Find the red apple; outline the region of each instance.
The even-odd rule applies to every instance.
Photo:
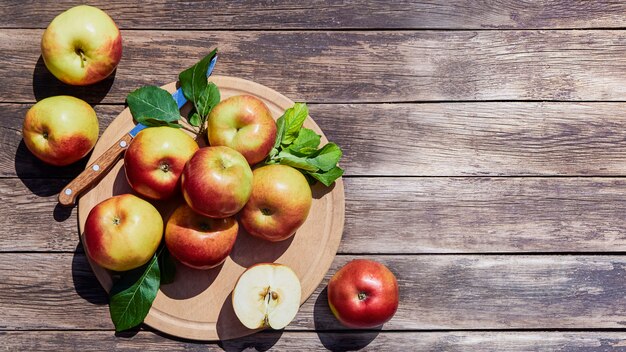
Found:
[[[203,215],[214,218],[223,218],[232,216],[241,210],[248,200],[252,189],[252,172],[246,159],[239,152],[227,147],[219,146],[217,147],[207,147],[199,149],[186,164],[182,176],[182,191],[187,204],[195,211]]]
[[[42,57],[47,68],[54,76],[65,83],[73,85],[88,85],[101,81],[110,75],[115,69],[120,61],[122,54],[122,39],[119,29],[111,18],[103,11],[95,7],[85,5],[81,5],[72,8],[56,16],[44,32],[41,43]]]
[[[84,244],[88,255],[96,263],[104,268],[116,271],[126,271],[139,267],[151,259],[160,243],[163,233],[163,221],[161,215],[154,206],[142,199],[130,194],[122,194],[105,200],[92,208],[86,220],[84,232]]]
[[[273,147],[277,131],[275,122],[267,106],[258,98],[248,95],[239,95],[223,100],[212,109],[208,119],[208,139],[211,146],[227,146],[234,149],[243,154],[249,164],[253,165],[265,159]]]
[[[253,180],[252,193],[248,202],[243,209],[240,215],[241,224],[251,235],[270,241],[280,241],[291,237],[300,226],[305,222],[312,204],[312,195],[310,187],[304,176],[297,170],[289,166],[277,165],[269,165],[258,168],[253,171]]]
[[[399,294],[397,281],[393,273],[384,265],[374,261],[360,259],[349,262],[330,279],[327,290],[329,306],[334,315],[343,325],[353,328],[370,328],[379,326],[390,320],[397,310],[399,301]]]
[[[179,180],[186,163],[199,148],[197,143],[188,135],[180,129],[168,127],[151,127],[143,130],[133,139],[124,155],[124,162],[127,179],[132,188],[139,194],[152,199],[165,199],[171,197],[178,189]]]
[[[165,241],[170,253],[182,263],[190,267],[203,270],[212,268],[224,262],[233,248],[238,232],[238,222],[232,217],[220,219],[209,218],[194,212],[186,203],[176,209],[167,222],[165,233]]]
[[[69,96],[55,96],[41,100],[28,110],[23,125],[23,136],[25,145],[39,159],[47,163],[58,166],[64,166],[75,162],[87,155],[95,145],[98,138],[99,130],[98,121],[95,112],[91,106],[82,100]]]

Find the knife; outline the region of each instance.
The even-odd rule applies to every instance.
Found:
[[[61,205],[66,206],[70,206],[74,205],[78,196],[95,185],[116,163],[123,154],[130,144],[133,138],[142,130],[149,126],[138,123],[131,131],[126,134],[100,156],[72,181],[59,193],[58,200]],[[187,102],[181,87],[171,94],[177,104],[179,109]],[[209,66],[206,73],[207,78],[211,75],[217,59],[217,55],[215,55],[210,62]]]

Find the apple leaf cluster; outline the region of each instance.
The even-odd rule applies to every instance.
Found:
[[[109,309],[111,318],[115,326],[116,331],[122,331],[136,326],[143,322],[148,313],[157,294],[161,283],[172,283],[175,273],[175,265],[165,246],[161,246],[159,250],[148,263],[141,267],[130,271],[124,272],[122,276],[113,286],[110,293]]]
[[[198,129],[190,131],[199,135],[203,133],[206,127],[206,120],[212,108],[220,102],[220,93],[218,87],[213,83],[209,83],[206,76],[213,59],[217,54],[217,49],[214,50],[194,65],[179,74],[179,80],[184,96],[194,105],[187,118],[188,124]],[[150,127],[165,126],[189,129],[179,122],[181,115],[175,99],[169,92],[157,86],[149,85],[140,88],[130,93],[126,100],[132,115],[137,122]]]
[[[185,97],[193,103],[193,108],[188,116],[188,122],[195,127],[199,127],[199,133],[203,133],[206,125],[206,120],[212,108],[219,103],[221,98],[218,87],[213,83],[207,81],[206,75],[213,59],[217,54],[217,49],[214,50],[194,65],[179,74],[179,80],[181,88]]]
[[[293,167],[301,171],[311,183],[318,181],[326,186],[330,186],[337,179],[342,176],[344,171],[337,164],[342,156],[342,152],[339,146],[331,142],[320,148],[321,136],[310,129],[302,127],[308,115],[308,107],[303,103],[297,103],[291,108],[287,109],[283,115],[276,121],[277,127],[277,136],[274,146],[265,162],[267,164],[281,164]]]

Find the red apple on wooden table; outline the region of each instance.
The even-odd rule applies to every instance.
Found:
[[[65,83],[73,85],[88,85],[101,81],[110,75],[115,69],[120,61],[122,54],[122,40],[120,32],[113,20],[103,11],[95,7],[83,5],[71,8],[55,17],[43,34],[41,43],[42,57],[47,68],[54,76]]]
[[[124,161],[126,176],[129,183],[134,190],[145,197],[153,199],[165,199],[171,197],[179,188],[179,181],[186,163],[199,148],[195,140],[180,129],[162,126],[164,127],[150,127],[143,130],[133,139],[124,155]]]
[[[99,129],[96,113],[91,106],[82,100],[69,96],[56,96],[43,99],[30,108],[25,117],[23,125],[23,136],[25,145],[39,159],[47,163],[58,166],[68,165],[77,161],[89,153],[98,139]]]
[[[370,328],[382,325],[394,315],[398,307],[399,295],[397,280],[392,272],[383,264],[369,260],[358,259],[350,262],[336,272],[329,282],[328,287],[328,300],[330,308],[337,319],[345,326],[355,328]]]
[[[252,188],[252,172],[246,159],[239,152],[227,147],[220,146],[216,147],[207,147],[199,149],[187,163],[183,171],[181,182],[183,195],[187,203],[195,211],[203,215],[214,218],[223,218],[232,216],[241,210],[249,199]]]
[[[230,253],[237,237],[238,229],[238,222],[231,217],[221,219],[209,218],[194,212],[186,203],[176,209],[167,222],[165,233],[165,242],[171,254],[183,264],[196,269],[210,269],[224,262]]]
[[[154,206],[142,199],[130,194],[124,194],[109,198],[98,204],[91,210],[86,220],[84,231],[84,243],[86,251],[92,260],[102,267],[116,271],[127,271],[138,267],[146,263],[153,255],[157,249],[163,234],[163,221],[161,215]]]
[[[270,241],[280,241],[291,237],[300,226],[305,222],[312,204],[312,195],[310,187],[305,177],[297,170],[289,166],[275,164],[261,167],[253,170],[253,180],[252,193],[248,202],[243,209],[240,215],[241,225],[252,235]]]
[[[253,165],[265,159],[271,150],[275,141],[277,131],[275,122],[267,106],[259,99],[250,95],[241,95],[231,97],[222,101],[214,107],[209,115],[207,129],[209,144],[213,146],[225,146],[235,149],[245,157],[249,164]]]

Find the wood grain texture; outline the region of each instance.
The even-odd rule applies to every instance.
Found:
[[[310,104],[310,113],[329,139],[339,144],[345,153],[341,163],[348,176],[497,176],[526,175],[605,176],[626,175],[626,163],[622,162],[626,151],[626,103],[550,103],[516,102],[498,103],[483,103],[365,104]],[[0,149],[0,176],[29,178],[56,177],[72,178],[85,167],[86,159],[74,165],[60,168],[48,166],[36,159],[21,142],[21,128],[24,116],[30,104],[0,104],[4,116],[0,121],[0,140],[4,147]],[[95,109],[99,118],[102,132],[123,107],[99,105]]]
[[[626,26],[626,22],[622,15],[626,10],[626,4],[616,0],[587,1],[583,0],[549,1],[545,0],[526,2],[511,0],[492,1],[438,0],[433,1],[397,0],[392,1],[378,0],[373,1],[355,0],[345,1],[315,0],[302,3],[284,0],[277,1],[251,0],[239,1],[183,2],[175,3],[164,0],[153,0],[136,3],[120,0],[107,1],[99,0],[88,2],[106,11],[121,28],[202,29],[312,29],[367,28],[393,29],[398,28],[412,29],[435,28],[457,29],[512,28],[613,28]],[[74,0],[25,2],[17,0],[5,0],[0,8],[0,28],[45,28],[55,15],[77,4]]]
[[[386,265],[396,274],[399,283],[401,304],[394,318],[383,326],[383,330],[452,329],[549,329],[583,328],[623,329],[626,322],[626,298],[623,293],[626,288],[626,258],[622,256],[544,256],[511,256],[441,255],[419,256],[393,255],[385,256],[367,255],[369,259],[376,260]],[[3,313],[0,329],[8,330],[57,329],[112,329],[105,293],[99,286],[81,250],[74,254],[2,253],[0,257],[0,308]],[[343,329],[328,309],[325,287],[330,276],[341,266],[351,260],[362,256],[338,255],[321,285],[303,306],[287,330],[303,330],[334,331]]]
[[[180,71],[190,66],[216,45],[221,51],[215,73],[252,80],[279,91],[295,101],[318,102],[392,102],[470,100],[548,100],[571,101],[589,100],[626,101],[626,77],[622,74],[626,69],[626,32],[617,30],[515,31],[337,31],[304,31],[300,32],[268,31],[235,32],[231,31],[121,31],[124,38],[124,55],[115,75],[91,87],[68,87],[61,84],[46,69],[40,57],[40,41],[42,30],[2,29],[0,33],[0,75],[7,84],[0,85],[0,102],[30,102],[50,95],[73,94],[92,102],[122,103],[129,92],[145,84],[161,85],[175,79]]]
[[[278,352],[307,351],[336,351],[357,350],[365,352],[370,351],[407,351],[407,346],[416,351],[451,352],[483,352],[488,351],[511,352],[555,351],[586,352],[600,352],[621,351],[626,344],[626,339],[622,332],[496,332],[492,333],[476,332],[357,332],[262,332],[243,338],[210,344],[175,340],[146,331],[140,331],[136,333],[124,333],[116,335],[111,331],[16,331],[6,332],[0,331],[0,338],[6,351],[27,350],[32,352],[43,351],[48,352],[72,346],[77,352],[86,346],[92,351],[189,351],[223,350],[228,351],[264,351],[269,350]]]
[[[343,236],[339,249],[339,253],[437,253],[554,252],[599,252],[626,251],[626,228],[623,219],[623,210],[626,206],[626,180],[619,178],[346,178],[346,219]],[[58,206],[54,192],[60,190],[69,180],[24,179],[0,179],[0,214],[0,227],[11,232],[6,236],[0,236],[0,252],[15,251],[73,251],[78,241],[77,215],[75,210]]]

